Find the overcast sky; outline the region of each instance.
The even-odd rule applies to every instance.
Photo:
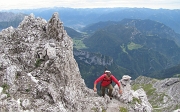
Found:
[[[35,8],[52,7],[64,7],[81,8],[89,8],[106,7],[135,7],[144,8],[142,7],[148,8],[159,9],[157,8],[172,9],[180,9],[180,0],[27,0],[0,0],[0,10],[9,9],[30,9]]]

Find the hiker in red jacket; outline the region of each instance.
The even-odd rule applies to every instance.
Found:
[[[108,95],[110,98],[111,99],[112,99],[112,95],[113,87],[111,83],[112,83],[113,80],[118,86],[119,88],[119,94],[122,94],[122,90],[121,89],[120,84],[116,78],[112,75],[110,71],[106,70],[104,74],[99,77],[99,78],[95,80],[94,85],[94,92],[97,92],[97,88],[96,87],[97,83],[101,81],[101,91],[103,98],[105,94],[105,90],[106,88],[110,90],[108,90]]]

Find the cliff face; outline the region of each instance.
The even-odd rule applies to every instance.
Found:
[[[73,44],[71,38],[67,34],[56,12],[48,22],[43,19],[39,18],[35,18],[33,14],[25,18],[18,27],[17,29],[12,28],[12,27],[5,29],[0,32],[0,45],[1,49],[0,62],[0,73],[1,99],[0,108],[1,112],[6,111],[21,111],[28,110],[37,112],[44,111],[59,111],[66,112],[64,111],[83,110],[88,110],[94,106],[95,106],[93,102],[91,102],[92,106],[88,106],[91,98],[95,96],[94,92],[86,87],[83,79],[81,78],[78,66],[73,56]],[[103,105],[105,102],[100,101]],[[97,106],[101,104],[96,104]]]
[[[3,112],[70,112],[92,112],[97,111],[112,110],[108,107],[114,102],[110,102],[109,97],[105,96],[105,98],[100,97],[90,89],[87,88],[84,81],[81,77],[78,66],[73,56],[73,46],[72,39],[69,37],[64,29],[63,24],[58,17],[58,13],[54,13],[52,17],[48,22],[41,18],[35,18],[33,14],[26,16],[19,26],[15,29],[12,27],[5,29],[0,32],[0,77],[0,111]],[[124,89],[124,95],[118,97],[117,91],[114,90],[114,94],[117,95],[117,100],[113,100],[120,103],[115,106],[119,112],[119,106],[125,102],[132,102],[132,94],[129,101],[125,94],[126,89]],[[134,111],[142,109],[147,105],[141,105],[137,109],[135,108],[132,110]],[[134,103],[132,107],[137,106]],[[147,111],[152,110],[149,107]],[[139,106],[143,101],[138,103]],[[125,103],[124,105],[129,109]],[[146,102],[148,102],[146,98]]]
[[[113,63],[113,59],[111,57],[105,56],[101,54],[96,53],[92,53],[85,51],[78,50],[74,50],[74,53],[73,53],[75,57],[77,57],[78,60],[81,60],[88,64],[101,65],[105,66],[110,65],[114,64]]]

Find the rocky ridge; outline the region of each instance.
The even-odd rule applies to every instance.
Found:
[[[110,101],[109,97],[105,95],[105,98],[99,97],[93,90],[86,87],[84,81],[81,77],[78,66],[74,58],[73,53],[73,42],[64,29],[63,24],[60,20],[58,13],[54,13],[51,18],[48,22],[40,17],[35,18],[33,14],[25,17],[24,19],[16,29],[12,27],[5,29],[0,32],[0,48],[1,46],[0,55],[0,111],[3,112],[76,112],[92,112],[96,111],[100,112],[108,110],[107,112],[111,110],[111,107],[117,109],[117,112],[120,110],[119,106],[124,106],[124,108],[133,112],[146,110],[148,112],[152,110],[151,106],[148,102],[144,93],[142,89],[138,90],[140,92],[131,91],[130,81],[130,77],[126,77],[121,80],[122,84],[126,84],[128,86],[123,86],[123,91],[124,91],[122,95],[117,94],[117,88],[115,88],[113,93],[115,97],[114,101]],[[141,100],[139,95],[143,96],[144,100]],[[127,103],[129,103],[132,102],[130,107]],[[136,101],[132,100],[135,96]],[[115,106],[113,102],[117,102]],[[136,96],[132,94],[137,93]],[[128,92],[128,95],[124,94]]]
[[[180,79],[178,78],[168,78],[161,80],[159,80],[152,78],[141,76],[140,76],[133,82],[133,86],[136,87],[138,86],[137,90],[140,87],[144,89],[146,91],[147,95],[148,98],[150,103],[151,103],[154,108],[154,110],[159,111],[168,112],[173,111],[178,112],[179,109],[180,111]],[[178,111],[175,111],[176,110]]]

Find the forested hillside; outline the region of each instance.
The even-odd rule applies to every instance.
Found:
[[[85,39],[84,42],[88,49],[84,49],[91,52],[100,52],[101,54],[113,57],[114,61],[119,65],[130,70],[133,76],[136,77],[140,75],[144,75],[148,76],[151,73],[158,70],[162,70],[176,65],[180,62],[179,54],[180,56],[180,49],[178,45],[176,44],[175,40],[177,40],[180,38],[178,34],[173,31],[172,29],[161,23],[149,20],[133,20],[129,19],[127,20],[123,20],[118,23],[112,23],[110,26],[108,21],[105,27],[106,21],[103,26],[105,26],[99,29],[95,30],[93,34],[88,38]],[[102,23],[98,23],[93,25],[96,27],[97,25],[99,28]],[[85,30],[89,29],[89,31],[93,30],[88,28]],[[92,27],[91,25],[90,28]]]

